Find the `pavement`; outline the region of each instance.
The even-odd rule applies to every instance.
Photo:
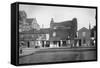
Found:
[[[44,49],[49,49],[47,48],[22,48],[22,53],[19,54],[19,58],[21,56],[26,56],[34,53],[38,51],[40,51]]]
[[[26,64],[29,63],[27,64],[32,63],[44,63],[55,62],[59,62],[74,61],[89,60],[96,60],[96,49],[94,48],[46,48],[48,49],[44,48],[46,49],[40,49],[36,51],[35,52],[30,54],[30,55],[19,57],[19,64]]]
[[[36,52],[38,49],[32,48],[23,48],[22,51],[22,53],[18,55],[20,56],[24,56],[29,55]]]
[[[50,52],[48,51],[52,52],[63,51],[78,51],[82,50],[80,51],[89,50],[97,49],[93,47],[88,47],[76,48],[71,48],[61,47],[59,48],[24,48],[23,47],[22,52],[23,53],[19,54],[19,58],[21,56],[25,56],[30,55],[34,53],[35,53],[39,52],[37,53],[44,52]]]

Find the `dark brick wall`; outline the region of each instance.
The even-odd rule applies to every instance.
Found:
[[[66,21],[58,23],[53,22],[51,23],[50,24],[50,28],[52,29],[50,33],[50,39],[61,40],[66,40],[68,37],[69,35],[69,38],[74,39],[76,35],[77,29],[77,19],[75,17],[74,19],[70,21]],[[54,38],[53,36],[53,32],[56,32],[56,36]],[[56,29],[53,28],[57,27],[56,28]]]

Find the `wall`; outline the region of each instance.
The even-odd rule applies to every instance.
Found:
[[[86,39],[90,39],[90,31],[88,29],[84,29],[84,28],[78,31],[78,38],[81,39],[85,38]]]
[[[78,32],[78,39],[80,39],[79,43],[80,42],[81,42],[81,46],[84,46],[84,44],[87,44],[86,47],[89,43],[90,45],[90,30],[86,28],[82,27],[84,28],[81,28]]]
[[[65,40],[69,38],[72,39],[74,39],[76,34],[77,28],[77,19],[72,19],[74,20],[67,21],[67,20],[63,22],[62,20],[60,23],[53,22],[55,23],[50,23],[50,26],[52,27],[49,27],[53,30],[50,32],[50,39],[55,40],[53,39],[58,40]],[[53,36],[53,33],[55,33],[55,36]],[[52,28],[53,28],[54,29],[52,29]]]

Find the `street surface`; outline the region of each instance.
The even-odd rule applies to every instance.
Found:
[[[19,59],[19,64],[30,63],[34,63],[49,62],[56,62],[67,61],[71,61],[86,60],[95,60],[96,58],[96,49],[94,48],[70,48],[72,49],[66,48],[51,48],[49,49],[41,49],[37,51],[36,52],[29,55],[24,56],[20,56]]]

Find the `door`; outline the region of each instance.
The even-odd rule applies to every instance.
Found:
[[[79,48],[81,45],[81,39],[79,39]]]

